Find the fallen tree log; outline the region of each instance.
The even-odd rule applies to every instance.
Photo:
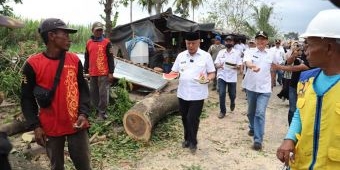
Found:
[[[0,131],[2,132],[6,132],[8,136],[11,136],[19,133],[28,131],[29,129],[27,122],[23,120],[22,122],[22,120],[18,120],[14,119],[11,123],[8,123],[0,126]]]
[[[129,110],[125,114],[123,120],[124,128],[126,133],[131,137],[137,140],[140,140],[146,142],[150,140],[152,129],[157,122],[162,118],[169,114],[174,113],[172,112],[178,111],[178,99],[176,93],[153,93],[137,103]]]

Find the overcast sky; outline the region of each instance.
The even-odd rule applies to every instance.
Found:
[[[274,2],[274,8],[275,16],[282,19],[279,23],[274,23],[279,27],[281,31],[286,32],[292,31],[295,32],[303,33],[305,30],[308,24],[311,20],[320,10],[331,9],[336,8],[334,5],[327,0],[266,0],[264,1],[270,2]]]
[[[38,20],[51,17],[59,18],[71,24],[88,25],[96,21],[102,21],[99,15],[104,14],[103,10],[103,6],[99,4],[99,0],[23,0],[23,4],[12,5],[16,14],[24,18],[34,19]],[[283,33],[291,31],[296,32],[303,33],[311,19],[321,10],[335,8],[328,0],[263,0],[264,2],[269,3],[274,2],[274,6],[275,18],[281,19],[275,21],[275,24]],[[130,11],[129,7],[120,7],[118,11],[120,12],[120,16],[118,20],[118,25],[130,22]],[[140,6],[135,4],[133,7],[133,20],[137,20],[149,16],[148,12],[143,10]],[[201,8],[198,13],[204,16],[204,10]],[[194,18],[199,20],[199,16]],[[171,2],[168,6],[171,6]]]

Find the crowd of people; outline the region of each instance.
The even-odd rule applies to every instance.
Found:
[[[257,32],[254,40],[249,41],[249,46],[245,48],[236,48],[234,39],[231,34],[225,37],[224,44],[225,48],[218,51],[209,50],[210,56],[199,48],[197,44],[198,35],[193,39],[187,37],[186,42],[187,50],[181,53],[175,62],[171,72],[180,73],[178,94],[184,129],[184,140],[182,144],[184,148],[188,147],[193,154],[197,150],[197,135],[200,116],[204,99],[208,97],[207,90],[207,84],[216,76],[219,94],[220,112],[217,118],[223,118],[226,113],[225,100],[227,87],[230,101],[230,111],[235,110],[235,88],[237,80],[237,70],[245,69],[242,85],[247,95],[249,130],[248,135],[253,136],[253,149],[257,151],[262,150],[266,110],[273,86],[278,82],[288,94],[279,94],[282,99],[286,95],[289,102],[288,121],[289,127],[287,135],[279,148],[276,155],[279,160],[285,163],[287,169],[336,169],[340,167],[339,154],[340,154],[339,135],[338,130],[340,125],[339,121],[340,67],[340,27],[333,24],[340,16],[340,9],[322,11],[311,21],[302,37],[306,38],[304,42],[291,42],[290,47],[285,49],[281,47],[281,40],[277,39],[274,47],[268,49],[268,34],[264,31]],[[207,81],[198,82],[194,81],[198,74],[205,76]],[[216,36],[217,43],[213,44],[211,49],[215,49],[220,43],[220,37]],[[215,70],[211,64],[213,59],[215,64]],[[278,79],[275,78],[278,73]]]
[[[217,117],[221,119],[226,116],[226,93],[228,92],[230,102],[229,111],[235,110],[236,86],[238,73],[244,73],[242,84],[247,96],[247,115],[249,123],[248,135],[253,136],[253,149],[259,151],[263,148],[266,109],[274,86],[278,83],[283,85],[288,94],[279,94],[289,100],[288,122],[289,126],[288,132],[281,145],[277,150],[277,158],[293,169],[336,169],[340,167],[339,155],[340,151],[339,141],[340,89],[340,26],[334,24],[340,17],[340,9],[322,11],[311,21],[303,35],[305,39],[304,43],[292,42],[289,48],[283,48],[281,40],[275,39],[275,46],[269,48],[269,37],[265,31],[258,31],[253,39],[249,40],[248,45],[236,42],[236,38],[232,35],[225,36],[223,46],[221,36],[215,36],[215,42],[207,52],[200,48],[200,35],[196,32],[187,33],[185,38],[186,50],[178,54],[170,72],[180,74],[177,94],[184,131],[182,147],[189,149],[191,153],[196,154],[198,141],[197,136],[204,101],[209,95],[209,83],[214,81],[213,88],[217,88],[219,96],[220,112]],[[80,60],[75,54],[68,52],[71,42],[69,35],[78,31],[68,27],[62,20],[55,18],[48,18],[41,23],[38,30],[41,37],[46,46],[45,50],[29,57],[23,68],[21,103],[23,113],[30,127],[34,132],[36,142],[45,148],[50,161],[51,170],[64,169],[64,148],[67,140],[68,149],[75,168],[79,170],[91,170],[88,132],[89,124],[88,120],[91,102],[96,111],[98,118],[103,119],[107,118],[108,88],[113,79],[112,74],[114,70],[112,47],[110,41],[103,36],[103,23],[95,22],[92,27],[93,36],[87,41],[84,68]],[[3,167],[10,169],[10,165],[1,161],[9,162],[7,156],[12,147],[5,133],[0,132],[0,162]],[[90,89],[85,78],[83,73],[90,75]]]

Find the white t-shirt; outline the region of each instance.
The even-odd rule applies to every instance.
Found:
[[[214,63],[217,64],[223,64],[223,68],[219,68],[217,71],[217,79],[221,78],[222,79],[226,82],[237,82],[237,69],[230,68],[227,64],[225,64],[226,62],[238,65],[239,66],[243,65],[242,64],[241,52],[233,48],[228,53],[226,49],[221,50],[218,54],[216,59]]]
[[[177,90],[177,97],[187,101],[192,100],[200,100],[208,98],[208,84],[201,84],[195,80],[199,78],[201,74],[207,76],[207,73],[211,73],[215,72],[215,69],[212,58],[210,54],[200,49],[192,56],[191,56],[187,50],[181,52],[177,57],[172,67],[172,71],[180,73],[178,89]]]
[[[285,58],[285,54],[284,50],[282,46],[278,46],[280,47],[278,48],[275,46],[270,49],[274,52],[274,54],[277,56],[275,57],[280,57],[282,61],[281,60],[280,64],[284,64]]]
[[[253,50],[246,50],[244,54],[244,62],[249,61],[256,65],[256,66],[260,68],[260,72],[255,72],[248,68],[241,86],[246,89],[254,92],[263,93],[271,93],[271,75],[270,71],[272,63],[279,64],[281,60],[280,57],[278,57],[274,54],[272,50],[268,49],[261,51],[257,48]]]

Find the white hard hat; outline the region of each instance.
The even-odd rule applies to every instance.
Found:
[[[312,20],[309,24],[305,32],[300,37],[304,38],[311,37],[316,37],[335,38],[340,38],[340,26],[339,22],[340,16],[340,10],[338,9],[330,9],[328,10],[324,10],[319,12]]]

